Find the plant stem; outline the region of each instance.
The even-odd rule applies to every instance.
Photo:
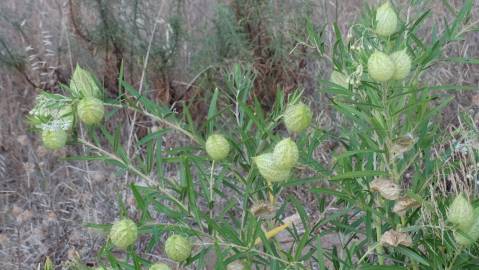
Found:
[[[378,261],[380,265],[384,265],[384,259],[383,255],[384,253],[384,249],[381,243],[382,233],[382,223],[381,219],[379,215],[376,215],[375,218],[376,235],[377,239],[377,245],[376,249],[378,258]],[[382,201],[380,197],[378,195],[377,199],[377,203],[378,201],[379,205],[382,205]]]
[[[213,216],[213,212],[214,194],[214,177],[213,179],[214,172],[215,162],[213,159],[210,172],[209,186],[210,196],[210,200],[209,213],[211,219]]]
[[[275,207],[274,206],[276,202],[276,199],[273,193],[273,187],[271,182],[269,181],[267,181],[268,187],[268,194],[271,207]]]

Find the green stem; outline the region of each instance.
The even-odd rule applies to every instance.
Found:
[[[213,216],[213,212],[214,194],[214,177],[213,179],[214,173],[215,162],[213,159],[210,172],[209,186],[210,196],[210,217],[211,219]]]
[[[380,265],[384,265],[384,259],[383,255],[384,253],[384,249],[381,243],[382,231],[382,225],[381,218],[378,216],[376,216],[375,224],[376,228],[377,246],[376,248],[378,259]]]

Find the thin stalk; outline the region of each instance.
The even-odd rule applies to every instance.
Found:
[[[215,162],[213,159],[210,172],[209,186],[210,196],[210,204],[209,215],[211,219],[213,216],[213,212],[214,194],[214,177],[213,179],[214,174]]]
[[[375,222],[376,231],[377,241],[376,252],[377,250],[378,261],[380,265],[384,265],[384,258],[383,253],[384,255],[384,249],[380,241],[381,241],[382,233],[382,224],[381,219],[378,215],[374,218],[376,219]]]

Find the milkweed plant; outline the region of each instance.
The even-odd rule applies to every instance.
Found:
[[[420,27],[430,15],[430,10],[414,16],[404,16],[388,1],[373,9],[367,9],[362,20],[343,33],[333,24],[336,41],[328,57],[320,32],[310,23],[306,45],[317,49],[318,57],[331,59],[331,76],[320,81],[318,91],[327,95],[339,118],[337,127],[318,126],[318,115],[300,90],[288,95],[278,90],[275,102],[267,111],[253,93],[255,74],[246,66],[234,65],[226,75],[224,84],[212,91],[206,120],[199,124],[193,121],[186,106],[182,117],[154,101],[127,82],[121,72],[118,84],[125,94],[116,100],[106,99],[95,77],[85,69],[77,66],[68,86],[62,86],[67,95],[40,93],[28,118],[33,129],[38,132],[45,147],[53,151],[71,144],[83,145],[89,150],[85,156],[69,158],[112,164],[133,179],[129,184],[137,214],[128,216],[127,205],[121,200],[119,217],[110,224],[88,224],[104,233],[105,246],[99,251],[97,269],[257,269],[478,269],[479,209],[476,202],[474,180],[452,178],[462,164],[452,157],[458,152],[444,147],[447,141],[461,135],[446,133],[438,120],[443,110],[452,99],[448,91],[469,89],[461,85],[431,85],[425,77],[434,73],[435,65],[440,61],[468,62],[458,57],[448,59],[441,53],[445,46],[461,39],[474,2],[467,1],[442,33],[434,33],[428,41],[420,35]],[[134,142],[132,151],[122,144],[122,127],[106,125],[122,109],[144,117],[159,126]],[[337,144],[327,165],[314,155],[325,141],[333,141]],[[301,187],[317,199],[308,207],[290,190]],[[173,148],[164,147],[164,135],[174,132],[178,141]],[[476,148],[466,154],[469,160],[477,160]],[[165,173],[165,168],[178,170],[176,176]],[[468,132],[478,135],[472,123]],[[80,135],[79,126],[86,131]]]

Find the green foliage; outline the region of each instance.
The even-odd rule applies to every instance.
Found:
[[[466,153],[445,146],[458,135],[445,133],[438,120],[442,111],[452,99],[443,92],[468,88],[460,85],[431,85],[424,78],[425,71],[433,71],[446,45],[460,39],[466,32],[461,27],[470,15],[473,1],[467,0],[443,33],[436,34],[429,42],[417,34],[429,11],[399,23],[400,27],[391,36],[379,37],[374,31],[376,11],[369,7],[360,24],[354,24],[346,40],[337,25],[333,25],[336,39],[330,58],[336,72],[332,81],[322,80],[320,90],[331,95],[331,107],[344,119],[335,127],[320,129],[308,107],[300,102],[308,103],[299,89],[290,95],[276,90],[271,108],[267,111],[253,89],[262,77],[248,64],[232,64],[212,93],[205,123],[195,124],[187,107],[179,114],[151,99],[149,94],[137,89],[125,79],[123,68],[119,72],[119,88],[126,96],[106,102],[107,121],[121,108],[142,115],[161,126],[133,142],[123,143],[121,129],[107,125],[87,128],[87,135],[76,140],[90,150],[87,155],[69,159],[103,162],[117,167],[119,172],[143,180],[129,185],[135,201],[135,221],[142,244],[125,245],[126,250],[118,250],[109,240],[99,252],[99,260],[115,269],[144,269],[159,261],[148,254],[163,252],[170,236],[182,235],[181,244],[166,247],[167,255],[186,267],[205,269],[207,264],[213,263],[217,269],[224,269],[230,264],[241,262],[249,269],[472,269],[478,262],[478,246],[465,247],[457,242],[454,234],[459,232],[446,218],[451,199],[449,193],[465,192],[472,198],[475,182],[463,180],[463,165],[475,166],[478,155],[477,147]],[[412,60],[411,69],[405,68],[395,80],[386,79],[374,80],[368,65],[371,54],[380,50],[386,59],[393,53],[405,49]],[[226,40],[245,41],[243,23],[260,24],[259,16],[235,22],[230,8],[220,7],[217,14],[226,21],[216,26]],[[287,135],[287,104],[300,104],[307,115],[305,124]],[[229,142],[228,150],[212,162],[206,152],[206,139],[214,133],[222,133],[222,142]],[[309,20],[305,20],[308,37],[305,43],[322,57],[327,53],[320,31]],[[315,156],[325,140],[333,140],[342,146],[335,150],[330,166],[323,165]],[[247,45],[219,41],[215,45],[221,57],[235,57]],[[317,216],[312,216],[311,210],[292,190],[298,187],[311,192],[316,199]],[[457,131],[463,140],[477,137],[477,129],[472,120],[463,115],[461,129]],[[233,1],[233,7],[246,8],[254,14],[267,7],[268,2]],[[282,156],[292,152],[291,161],[287,163],[287,175],[269,177],[280,172],[275,154]],[[89,224],[107,235],[111,230],[110,224]],[[291,137],[286,152],[275,149],[275,145],[282,145],[285,137]],[[176,140],[168,147],[164,146],[167,134],[174,132]],[[267,161],[258,165],[258,156],[264,158],[264,153],[272,153]],[[281,43],[280,38],[267,46],[282,55],[275,45]],[[173,250],[186,247],[179,257],[171,255]],[[126,206],[120,201],[121,217],[127,216]],[[341,240],[337,243],[325,244],[333,235]],[[390,65],[394,72],[398,64],[393,56]],[[280,232],[288,235],[287,244],[281,241]],[[70,99],[73,106],[78,102],[77,97]],[[176,174],[166,173],[167,169],[176,170]],[[471,60],[454,58],[458,62]],[[121,229],[116,235],[121,238]]]

